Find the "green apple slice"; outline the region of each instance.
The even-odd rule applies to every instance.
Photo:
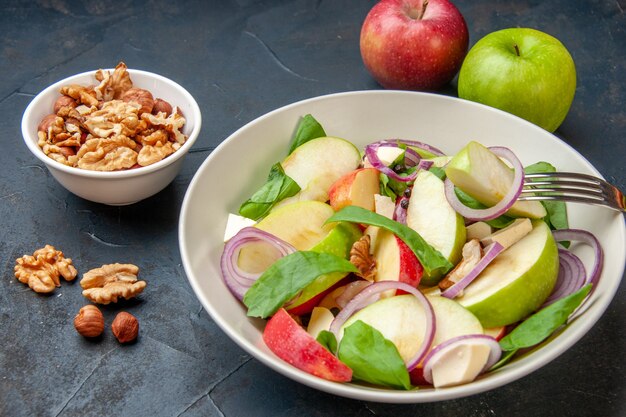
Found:
[[[409,202],[406,222],[407,226],[418,232],[424,240],[440,252],[447,259],[455,265],[460,259],[462,248],[466,239],[466,230],[463,219],[450,205],[445,197],[444,184],[437,176],[428,171],[420,171],[415,181]],[[429,275],[425,271],[421,283],[426,286],[435,285],[442,277],[441,273]]]
[[[340,330],[340,339],[343,334],[343,330],[359,319],[380,331],[385,338],[393,342],[397,347],[401,357],[406,361],[415,355],[423,342],[426,323],[425,311],[420,303],[413,295],[407,294],[381,299],[358,311],[346,321]],[[456,336],[470,334],[483,334],[483,328],[478,319],[469,311],[455,301],[438,296],[429,296],[428,299],[434,311],[436,323],[436,331],[431,348]]]
[[[539,308],[551,292],[557,279],[559,264],[557,247],[549,227],[542,221],[534,221],[532,231],[512,246],[497,256],[473,282],[465,288],[461,297],[455,299],[475,315],[485,328],[509,325],[523,319]]]
[[[360,229],[355,224],[343,222],[325,224],[326,220],[335,212],[328,204],[316,201],[302,201],[282,206],[273,211],[255,226],[262,230],[272,234],[289,243],[298,250],[307,250],[328,253],[344,258],[348,257],[350,249],[355,241],[362,236]],[[245,271],[254,272],[261,272],[267,269],[280,256],[275,249],[264,243],[252,243],[241,249],[238,260],[238,266]],[[328,289],[345,277],[346,273],[333,273],[320,276],[313,282],[303,289],[299,296],[286,307],[291,311]],[[306,309],[310,311],[314,305],[309,305]]]
[[[479,143],[473,141],[468,144],[452,158],[445,168],[446,176],[458,187],[466,193],[480,202],[488,206],[492,206],[499,202],[508,192],[513,181],[514,173],[500,158]],[[539,201],[517,201],[505,214],[517,217],[526,217],[536,219],[546,217],[546,210]]]
[[[285,174],[297,182],[301,189],[297,194],[282,201],[278,206],[298,201],[312,200],[324,202],[328,200],[328,192],[331,185],[344,175],[358,168],[361,163],[361,156],[359,150],[350,142],[340,138],[332,137],[322,137],[308,141],[294,150],[281,164]]]

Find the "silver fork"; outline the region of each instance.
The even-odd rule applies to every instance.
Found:
[[[555,172],[553,173],[538,173],[525,175],[524,188],[519,198],[521,201],[543,200],[568,201],[603,206],[623,213],[626,212],[626,196],[615,186],[600,178],[586,174],[566,172]]]

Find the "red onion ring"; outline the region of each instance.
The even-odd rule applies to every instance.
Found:
[[[393,220],[406,225],[407,212],[407,208],[403,208],[403,204],[406,204],[408,208],[408,206],[409,198],[403,196],[399,198],[394,210],[393,216]],[[406,203],[402,202],[406,201]]]
[[[339,341],[340,330],[343,325],[353,314],[372,303],[378,301],[378,295],[389,290],[402,290],[415,296],[425,311],[426,322],[424,339],[416,354],[405,363],[409,371],[415,368],[419,364],[430,348],[436,331],[436,322],[433,309],[427,298],[417,289],[405,283],[396,281],[382,281],[371,284],[360,292],[347,304],[335,318],[330,326],[330,330]]]
[[[559,270],[557,280],[554,289],[542,306],[542,308],[547,306],[560,299],[573,293],[584,286],[586,279],[586,273],[585,268],[581,260],[574,254],[564,249],[559,249]]]
[[[482,334],[474,334],[470,335],[462,335],[447,340],[434,347],[425,358],[423,364],[423,376],[426,381],[432,384],[433,383],[432,372],[433,367],[442,356],[448,351],[467,342],[471,341],[486,344],[491,350],[487,362],[479,374],[484,372],[493,366],[500,359],[502,352],[499,344],[496,339],[490,336]]]
[[[365,288],[371,285],[372,282],[365,280],[358,280],[352,282],[348,284],[344,287],[344,291],[335,299],[337,305],[343,309],[355,295],[362,291]]]
[[[389,177],[401,182],[407,182],[414,181],[419,170],[417,170],[407,176],[401,176],[392,169],[383,163],[378,156],[377,152],[380,147],[398,147],[398,143],[389,143],[382,141],[365,146],[365,154],[370,164],[382,173]],[[405,159],[418,164],[421,158],[414,149],[407,148],[405,151]]]
[[[498,156],[507,160],[512,164],[514,171],[514,176],[511,187],[507,193],[498,203],[491,207],[484,209],[473,209],[466,206],[459,200],[454,191],[454,185],[447,177],[444,183],[445,185],[445,195],[451,207],[466,219],[479,221],[484,220],[491,220],[503,214],[511,208],[518,198],[523,188],[524,172],[522,164],[512,151],[507,148],[501,147],[489,147],[488,149]]]
[[[590,283],[595,287],[600,277],[602,271],[604,260],[604,254],[599,241],[593,234],[585,230],[577,229],[562,229],[551,232],[557,242],[562,241],[579,241],[591,246],[594,252],[594,262],[592,266],[590,274],[586,276],[583,286]]]
[[[484,254],[476,265],[469,273],[456,283],[442,292],[441,296],[452,299],[458,296],[462,291],[466,287],[479,276],[479,275],[496,257],[499,254],[505,249],[499,242],[493,242],[485,248]]]
[[[418,148],[424,150],[433,154],[437,156],[446,156],[443,152],[437,148],[431,145],[418,141],[413,140],[397,139],[390,139],[386,140],[379,141],[385,143],[392,143],[396,144],[401,143],[407,146]]]
[[[251,273],[241,270],[238,265],[238,260],[239,254],[242,248],[250,243],[263,242],[268,244],[274,248],[281,257],[296,251],[293,246],[279,238],[269,233],[255,227],[246,227],[241,230],[226,243],[222,254],[220,262],[222,277],[224,282],[234,296],[235,295],[241,302],[246,291],[251,287],[262,273]]]

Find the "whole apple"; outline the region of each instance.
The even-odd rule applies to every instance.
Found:
[[[526,28],[511,28],[494,32],[485,36],[473,46],[464,61],[458,79],[458,97],[478,102],[506,111],[525,119],[551,132],[557,129],[566,117],[574,97],[576,86],[576,72],[573,59],[562,43],[555,38],[538,30]]]
[[[363,61],[366,67],[379,84],[386,88],[416,90],[437,90],[452,80],[459,70],[468,49],[469,37],[466,22],[457,8],[449,0],[381,0],[369,12],[362,26],[360,41],[360,48]]]

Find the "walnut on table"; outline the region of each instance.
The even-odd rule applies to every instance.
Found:
[[[27,284],[34,291],[40,293],[51,293],[55,288],[60,286],[60,277],[62,277],[67,281],[72,281],[77,275],[77,271],[73,265],[71,258],[65,258],[62,251],[58,251],[52,245],[46,245],[45,247],[37,250],[32,255],[24,255],[23,257],[16,259],[16,264],[14,268],[15,276],[20,282]]]
[[[83,275],[80,284],[83,289],[83,295],[91,301],[100,304],[106,304],[117,302],[119,297],[127,299],[133,298],[142,292],[146,286],[146,282],[138,280],[137,276],[139,269],[136,265],[115,263],[113,264],[107,264],[89,271]]]

